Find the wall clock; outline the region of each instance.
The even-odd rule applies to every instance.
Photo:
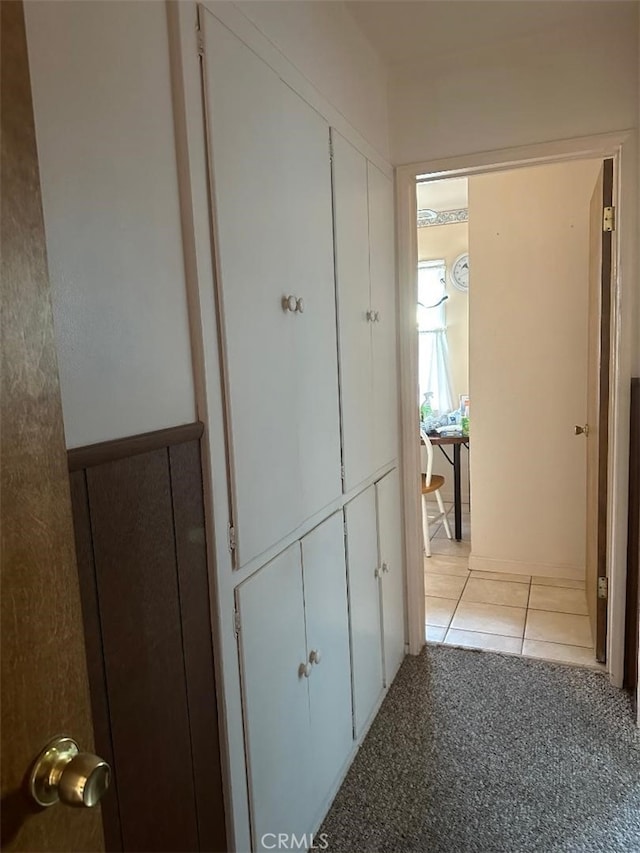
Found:
[[[469,284],[469,253],[463,253],[457,257],[452,266],[450,274],[451,280],[455,288],[463,292],[468,292]]]

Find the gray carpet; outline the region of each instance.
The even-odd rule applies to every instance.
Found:
[[[607,678],[595,672],[516,657],[429,645],[421,656],[406,659],[343,784],[320,832],[328,834],[328,850],[352,853],[358,851],[448,853],[526,853],[533,851],[570,853],[640,851],[640,741],[627,695],[611,687]]]

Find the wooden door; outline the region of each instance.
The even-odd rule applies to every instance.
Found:
[[[607,490],[611,315],[612,251],[612,230],[603,230],[604,209],[613,205],[613,159],[604,160],[592,197],[590,209],[589,310],[588,380],[587,403],[587,517],[586,576],[587,596],[597,661],[606,662],[607,613]],[[604,591],[599,594],[601,585]]]
[[[313,798],[317,819],[350,753],[352,742],[352,716],[351,673],[347,597],[347,589],[343,515],[340,511],[316,528],[302,540],[302,553],[308,658],[312,667],[309,681],[313,759],[312,770],[314,787]]]
[[[219,310],[230,434],[229,442],[234,500],[238,565],[244,565],[295,528],[302,521],[299,484],[297,388],[294,338],[298,322],[304,318],[283,308],[282,299],[289,295],[290,282],[286,274],[285,235],[287,200],[283,194],[284,169],[282,159],[283,88],[276,74],[212,15],[202,12],[205,51],[204,66],[209,155],[213,169],[213,196],[216,220],[216,246]]]
[[[72,809],[59,804],[42,811],[33,804],[25,790],[25,777],[35,757],[52,737],[64,732],[78,741],[82,749],[91,750],[93,743],[82,623],[75,555],[58,375],[53,333],[35,138],[22,2],[3,2],[1,8],[2,262],[2,438],[1,443],[2,509],[2,849],[30,851],[67,850],[90,851],[103,849],[100,809]]]
[[[312,800],[310,725],[308,680],[301,668],[307,665],[300,544],[296,543],[238,587],[237,600],[240,617],[239,641],[241,654],[242,682],[252,824],[253,850],[267,849],[272,840],[264,834],[282,832],[302,834],[309,831],[314,804]]]
[[[338,306],[343,462],[345,471],[344,490],[349,491],[374,471],[374,437],[372,391],[372,373],[370,301],[368,210],[367,191],[367,160],[336,132],[332,130],[333,157],[332,162],[336,280]]]
[[[396,303],[395,292],[393,183],[376,167],[367,161],[371,299],[371,306],[374,313],[372,328],[373,409],[374,445],[373,461],[375,470],[398,458],[398,392],[396,348]]]
[[[325,120],[282,82],[283,134],[281,148],[285,163],[282,188],[283,198],[281,228],[284,239],[282,248],[287,280],[286,291],[300,299],[300,309],[293,318],[295,361],[289,368],[297,380],[295,424],[298,432],[298,478],[300,482],[300,511],[305,520],[341,495],[341,463],[335,284],[334,271],[329,127]]]
[[[372,486],[346,505],[348,580],[352,663],[352,675],[355,736],[359,736],[375,708],[383,688],[382,641],[380,610],[380,588],[377,545],[375,487]]]
[[[400,481],[397,468],[376,483],[376,495],[378,530],[379,564],[381,568],[383,641],[385,686],[390,685],[403,659],[405,652],[405,612]]]

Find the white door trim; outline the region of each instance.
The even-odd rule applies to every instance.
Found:
[[[633,354],[635,291],[638,278],[638,262],[635,243],[637,208],[637,134],[633,129],[610,133],[407,164],[396,168],[397,240],[398,260],[401,445],[406,544],[408,636],[410,653],[417,654],[425,643],[425,600],[419,500],[419,453],[416,438],[417,404],[417,337],[415,333],[415,305],[417,301],[417,248],[415,183],[417,176],[438,179],[501,171],[520,167],[588,158],[613,158],[615,165],[615,200],[617,215],[614,250],[609,464],[608,569],[610,578],[607,664],[612,684],[622,686],[623,677],[626,580],[626,557],[628,486],[629,407]]]

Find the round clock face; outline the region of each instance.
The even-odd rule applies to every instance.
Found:
[[[452,283],[459,291],[467,292],[469,287],[469,253],[462,253],[454,262],[451,269],[451,277]]]

